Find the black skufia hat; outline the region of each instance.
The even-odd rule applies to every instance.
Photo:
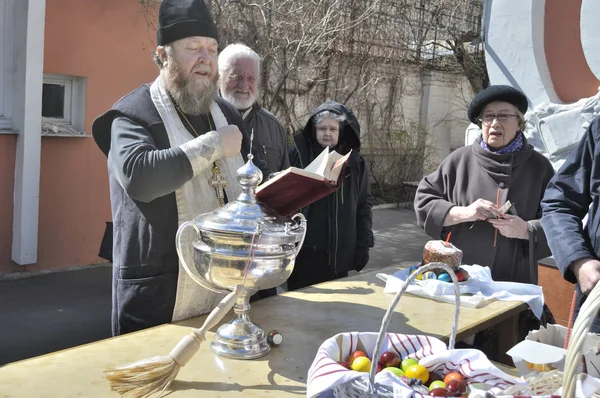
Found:
[[[215,24],[204,0],[162,0],[159,11],[157,37],[157,44],[160,46],[166,45],[180,39],[196,36],[209,37],[218,40],[218,30]]]
[[[470,121],[475,124],[478,124],[478,119],[487,104],[497,101],[507,102],[513,105],[523,114],[527,113],[528,105],[528,101],[525,95],[520,91],[508,85],[493,85],[478,93],[475,97],[474,97],[469,106],[467,114]]]

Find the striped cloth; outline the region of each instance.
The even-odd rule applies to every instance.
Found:
[[[516,379],[495,367],[480,350],[467,349],[448,350],[444,342],[432,337],[419,335],[407,335],[392,333],[386,333],[386,338],[382,346],[381,352],[390,351],[397,353],[401,358],[413,358],[417,360],[430,371],[435,371],[444,375],[452,371],[457,371],[463,374],[466,378],[467,383],[484,383],[500,391],[518,383]],[[307,398],[331,396],[331,390],[339,384],[346,383],[358,378],[368,378],[368,373],[361,373],[348,370],[336,362],[344,360],[353,352],[357,350],[364,351],[371,359],[376,343],[378,333],[367,333],[351,332],[336,335],[325,341],[320,347],[308,373]],[[416,393],[398,378],[392,376],[387,372],[379,372],[375,378],[375,382],[393,387],[395,398],[424,398],[422,394]]]

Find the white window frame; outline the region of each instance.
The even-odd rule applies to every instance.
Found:
[[[65,91],[63,109],[63,118],[54,118],[42,117],[42,121],[49,121],[55,124],[64,125],[79,132],[85,132],[85,115],[86,79],[81,77],[62,75],[44,74],[43,81],[44,84],[53,84],[65,86]]]
[[[14,27],[14,0],[0,0],[0,130],[12,130],[12,100],[13,88],[12,83],[14,79],[13,73],[14,65],[13,41]]]

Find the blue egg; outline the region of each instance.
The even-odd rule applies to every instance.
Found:
[[[437,280],[445,282],[451,282],[451,278],[449,274],[447,273],[443,273],[437,276]]]
[[[414,265],[410,267],[409,268],[409,273],[411,274],[419,268],[419,266],[418,265]]]
[[[430,271],[423,274],[423,280],[433,280],[437,279],[437,275],[433,272]]]

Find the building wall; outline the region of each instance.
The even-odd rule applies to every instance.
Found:
[[[17,137],[13,135],[0,135],[0,256],[0,274],[18,270],[36,271],[88,265],[103,262],[97,255],[105,224],[111,218],[105,158],[90,137],[42,137],[41,157],[38,263],[23,268],[10,262],[11,254],[15,144]],[[155,33],[151,18],[145,13],[138,0],[112,0],[94,1],[72,0],[47,0],[44,58],[44,73],[86,77],[86,133],[91,134],[91,121],[111,106],[116,100],[144,82],[151,82],[158,73],[151,59],[151,51],[155,46]],[[457,95],[466,83],[459,75],[439,72],[424,73],[405,67],[399,74],[402,78],[395,98],[402,118],[408,123],[423,122],[439,147],[434,162],[438,162],[462,141],[467,123],[465,109]],[[383,97],[390,95],[390,87],[377,87],[377,93]]]
[[[383,123],[390,124],[400,129],[404,128],[418,134],[427,133],[427,147],[422,172],[426,174],[433,171],[446,156],[455,149],[464,145],[464,138],[466,129],[470,123],[467,118],[466,110],[473,96],[469,83],[462,74],[442,71],[423,70],[411,66],[398,68],[398,80],[395,85],[396,93],[393,98],[395,119],[388,120],[383,114],[379,117]],[[373,146],[367,145],[363,152],[374,157],[381,166],[374,168],[373,172],[381,174],[386,183],[399,183],[398,179],[420,179],[420,175],[409,175],[401,170],[397,171],[388,171],[406,166],[411,166],[396,159],[383,160],[379,144],[373,142]],[[381,107],[385,107],[390,101],[392,87],[388,81],[382,79],[376,91]],[[374,138],[377,133],[363,130],[361,139],[363,143]],[[393,157],[400,156],[396,151],[387,155]],[[413,125],[419,125],[422,130],[414,130]],[[356,114],[361,119],[360,109]],[[418,139],[413,138],[413,144]]]
[[[10,272],[12,236],[13,208],[14,173],[16,142],[16,135],[0,134],[0,274]]]
[[[468,120],[466,110],[472,98],[472,92],[465,76],[435,71],[428,71],[423,73],[423,88],[425,95],[421,98],[422,107],[426,107],[426,110],[422,110],[422,124],[426,126],[429,134],[428,139],[432,148],[431,155],[424,166],[425,172],[432,172],[448,154],[455,149],[464,145],[464,137],[466,129],[470,123]]]
[[[70,0],[47,0],[44,59],[44,73],[86,77],[86,105],[85,126],[87,134],[91,134],[91,124],[95,118],[109,108],[118,99],[142,83],[152,81],[158,73],[151,57],[151,50],[155,48],[155,30],[148,25],[147,16],[138,0],[114,0],[92,1]],[[40,191],[38,264],[27,266],[28,271],[88,265],[105,261],[96,256],[106,223],[111,218],[105,158],[96,145],[90,136],[84,138],[70,137],[42,137]],[[14,173],[14,136],[0,136],[1,169],[0,174],[0,218],[2,222],[0,229],[0,239],[12,236],[12,177]],[[0,273],[20,268],[10,264],[10,246],[3,243],[0,249]]]

